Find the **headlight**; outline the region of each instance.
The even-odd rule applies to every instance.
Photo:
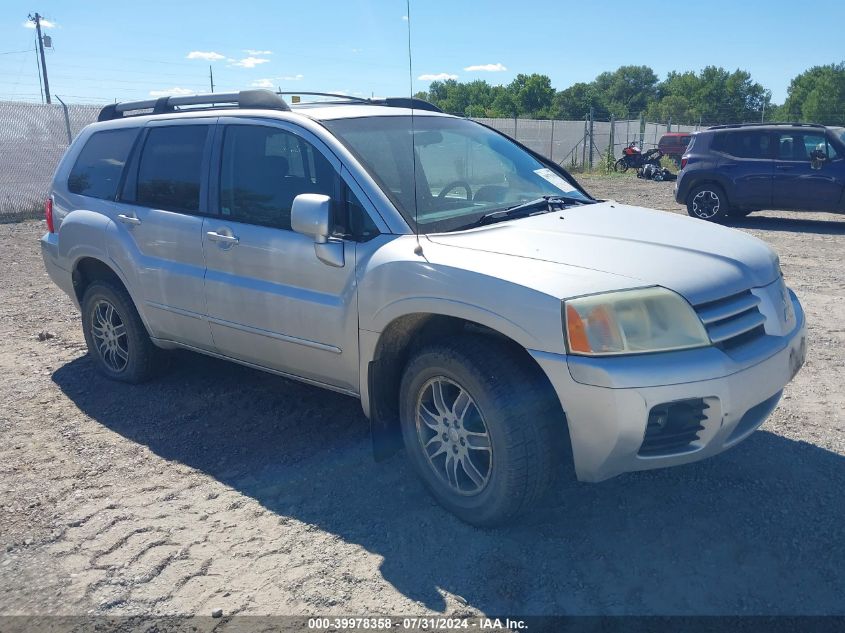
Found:
[[[683,349],[710,345],[710,341],[702,322],[689,304],[677,294],[660,286],[580,297],[564,302],[564,325],[568,348],[571,353],[591,356],[642,353]]]

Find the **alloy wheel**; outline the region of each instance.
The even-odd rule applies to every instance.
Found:
[[[492,445],[487,427],[479,409],[466,389],[454,381],[443,376],[438,376],[427,381],[419,391],[416,406],[416,424],[417,436],[427,461],[439,479],[454,492],[466,496],[476,495],[484,489],[490,480],[493,464]]]
[[[120,373],[125,369],[129,361],[128,337],[125,324],[116,309],[109,301],[102,299],[95,304],[92,314],[91,332],[97,350],[104,364],[113,372]]]
[[[692,204],[692,209],[694,214],[701,219],[710,219],[714,217],[718,214],[720,207],[720,200],[718,196],[714,191],[708,190],[701,190],[693,197]]]

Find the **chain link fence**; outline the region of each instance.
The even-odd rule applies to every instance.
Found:
[[[44,202],[56,167],[71,139],[85,126],[95,121],[102,105],[48,105],[19,102],[0,102],[0,223],[42,216]],[[680,126],[634,120],[604,121],[581,121],[476,118],[476,120],[508,135],[535,151],[568,168],[582,168],[600,164],[609,147],[612,130],[614,156],[621,156],[621,149],[634,140],[645,150],[655,146],[665,132],[692,132],[695,126]]]
[[[41,216],[53,173],[69,142],[83,127],[95,121],[102,106],[88,105],[67,105],[67,118],[62,105],[49,105],[15,102],[0,102],[0,222]]]

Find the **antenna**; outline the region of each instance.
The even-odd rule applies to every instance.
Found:
[[[422,255],[423,251],[420,243],[419,234],[418,205],[416,163],[414,106],[412,51],[411,23],[410,0],[406,0],[406,6],[408,41],[409,80],[411,120],[411,149],[414,204],[414,228],[417,242],[414,252],[417,255]]]

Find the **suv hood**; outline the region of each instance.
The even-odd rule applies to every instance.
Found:
[[[779,274],[778,257],[764,242],[743,232],[684,216],[606,201],[501,223],[461,232],[429,235],[428,239],[438,244],[554,263],[612,274],[632,279],[632,286],[659,285],[678,292],[694,305],[710,301],[754,287],[764,286],[776,280]]]

